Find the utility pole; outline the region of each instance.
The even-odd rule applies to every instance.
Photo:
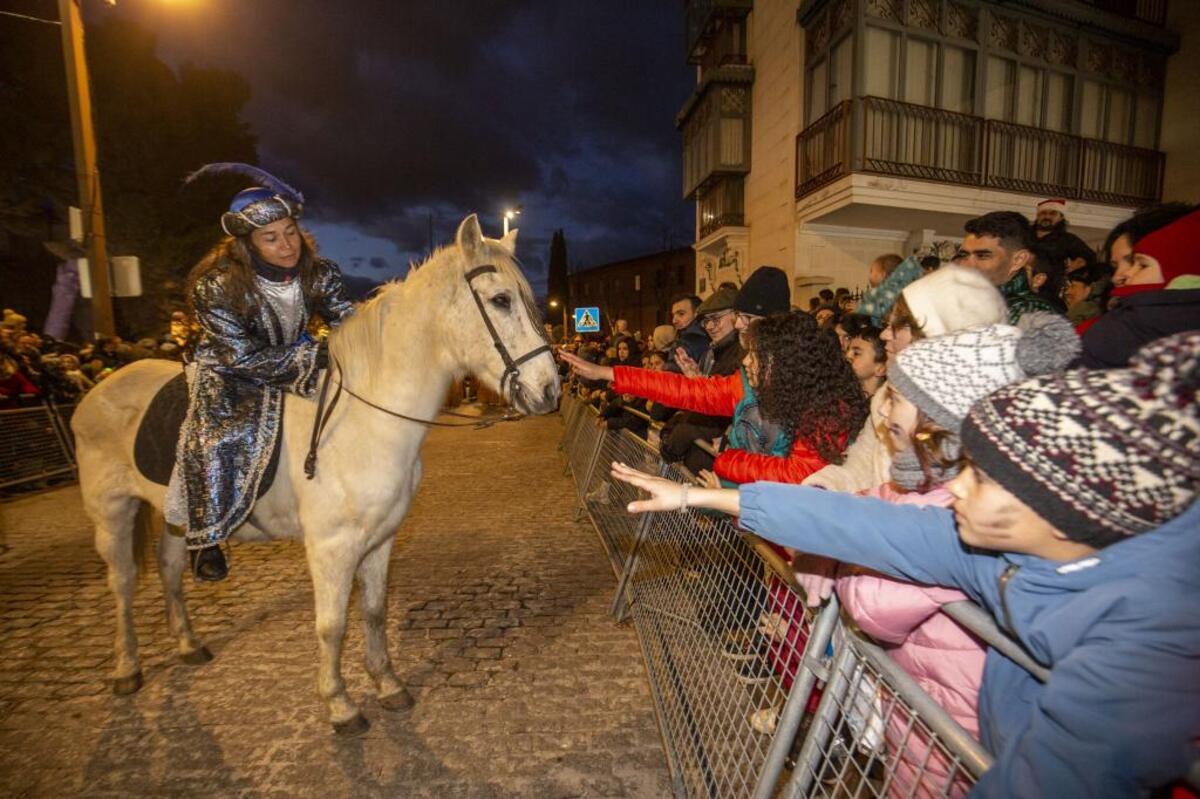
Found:
[[[78,0],[59,0],[59,6],[73,140],[75,162],[84,227],[84,242],[88,255],[88,265],[91,281],[94,331],[97,336],[115,336],[115,327],[111,295],[100,181],[97,159],[90,88],[83,37],[83,25]]]

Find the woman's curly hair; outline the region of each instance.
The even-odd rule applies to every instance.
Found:
[[[839,463],[849,440],[860,430],[869,412],[869,403],[850,365],[841,351],[837,337],[818,327],[812,317],[803,313],[789,313],[762,318],[753,322],[746,331],[745,345],[755,353],[758,361],[757,393],[764,418],[782,426],[810,447],[829,463]]]

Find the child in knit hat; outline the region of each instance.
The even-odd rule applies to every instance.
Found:
[[[691,490],[614,464],[614,475],[649,491],[652,498],[630,504],[630,512],[705,506],[740,515],[742,527],[787,546],[857,563],[904,580],[959,588],[981,605],[1050,673],[1044,683],[996,651],[989,649],[979,700],[980,739],[996,761],[975,787],[973,796],[1142,796],[1187,774],[1198,754],[1193,741],[1200,736],[1200,618],[1195,611],[1200,598],[1200,502],[1200,331],[1159,339],[1142,350],[1127,369],[1074,371],[1011,383],[973,404],[961,435],[968,463],[950,485],[954,509],[904,507],[803,487],[758,482],[733,491]]]

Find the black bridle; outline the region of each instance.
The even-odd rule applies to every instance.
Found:
[[[461,423],[442,422],[417,418],[377,405],[345,387],[340,366],[330,353],[330,363],[321,386],[309,451],[306,457],[304,469],[307,479],[314,479],[320,437],[343,391],[366,405],[396,418],[428,426],[486,428],[498,421],[511,421],[522,417],[507,415]],[[521,292],[521,298],[526,308],[530,321],[537,330],[544,344],[514,359],[501,339],[472,281],[480,275],[499,273],[495,264],[485,264],[466,272],[465,280],[495,347],[505,366],[499,385],[501,397],[505,397],[505,383],[509,383],[508,401],[510,406],[524,390],[519,383],[520,365],[544,353],[552,353],[552,346],[544,331],[537,327],[539,317],[532,301],[525,292]],[[337,389],[327,409],[325,403],[332,374],[336,370],[339,374]],[[461,418],[475,418],[445,410],[444,414]]]
[[[518,366],[544,353],[552,353],[551,343],[541,328],[536,328],[544,344],[515,359],[512,358],[503,342],[499,336],[478,292],[474,288],[472,284],[473,279],[483,274],[498,273],[496,265],[486,264],[475,268],[466,273],[465,278],[474,300],[493,342],[506,367],[499,384],[501,396],[505,394],[505,382],[512,378],[512,389],[509,395],[510,405],[515,399],[517,393],[524,392],[518,381],[520,374]],[[539,318],[531,300],[524,291],[520,294],[532,324],[537,327]]]

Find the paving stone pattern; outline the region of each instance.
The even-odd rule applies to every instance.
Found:
[[[592,529],[571,519],[573,494],[554,445],[561,428],[557,416],[479,430],[434,430],[425,447],[425,480],[394,549],[390,573],[389,640],[397,669],[418,700],[413,710],[391,714],[376,703],[361,661],[362,634],[355,596],[344,661],[347,684],[373,725],[365,737],[335,739],[315,693],[316,651],[310,583],[299,543],[234,545],[231,578],[217,585],[189,583],[186,589],[196,631],[217,656],[208,666],[188,667],[174,659],[156,573],[142,577],[136,619],[147,685],[134,697],[112,697],[107,680],[112,665],[113,603],[74,485],[0,504],[0,796],[486,797],[668,796],[669,778],[634,632],[606,616],[615,580]]]

